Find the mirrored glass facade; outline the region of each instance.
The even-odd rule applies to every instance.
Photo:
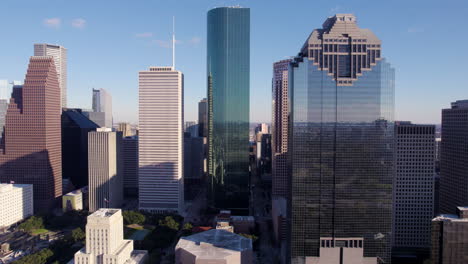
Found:
[[[335,34],[338,45],[349,45],[348,49],[336,49],[332,52],[324,52],[324,43],[319,46],[310,45],[314,32],[299,55],[289,66],[290,103],[289,144],[289,162],[291,179],[290,219],[291,223],[290,244],[291,263],[306,263],[307,257],[320,257],[320,238],[363,238],[364,258],[377,258],[380,263],[390,263],[392,207],[392,182],[394,170],[394,152],[393,148],[394,134],[393,112],[394,108],[394,69],[379,54],[372,63],[372,55],[366,63],[369,69],[358,67],[357,62],[352,59],[353,36],[358,37],[361,32],[355,27],[353,32],[342,31],[342,25],[332,27],[324,24],[325,30],[330,30],[330,35]],[[329,58],[331,67],[327,68],[319,62],[325,57]],[[350,60],[339,61],[345,53],[349,54]],[[332,244],[331,247],[350,247],[344,245]],[[312,57],[319,52],[323,52],[322,56]]]
[[[249,88],[250,54],[250,9],[237,7],[214,8],[208,12],[207,25],[207,63],[208,85],[208,129],[208,142],[209,146],[208,161],[212,197],[215,207],[234,210],[238,209],[243,210],[248,209],[249,199]]]

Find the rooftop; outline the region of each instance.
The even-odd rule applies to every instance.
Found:
[[[468,100],[457,100],[456,102],[452,102],[451,105],[452,109],[464,109],[468,108]]]
[[[77,189],[77,190],[72,191],[64,195],[65,196],[73,196],[82,195],[82,193],[81,189]]]
[[[120,211],[120,209],[114,209],[102,208],[89,215],[89,217],[99,217],[106,218],[110,217],[116,213]]]
[[[190,252],[199,258],[222,259],[229,255],[248,250],[252,250],[252,240],[222,229],[212,229],[207,231],[181,238],[177,244],[177,248],[182,248]]]
[[[68,109],[62,112],[66,115],[81,128],[96,128],[100,127],[84,115],[82,114],[80,109]]]
[[[5,192],[7,192],[13,190],[15,188],[21,188],[30,187],[33,185],[31,184],[16,184],[0,183],[0,193]]]

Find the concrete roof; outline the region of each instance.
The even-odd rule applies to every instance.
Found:
[[[252,250],[252,240],[225,230],[213,229],[203,232],[181,238],[177,244],[176,249],[181,248],[191,253],[197,257],[202,259],[206,258],[213,259],[223,259],[227,256],[248,250]]]

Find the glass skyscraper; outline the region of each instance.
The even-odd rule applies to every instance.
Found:
[[[210,10],[207,16],[207,55],[208,99],[208,142],[209,148],[208,163],[211,197],[215,207],[245,212],[249,205],[249,108],[250,54],[250,9],[238,7],[223,7]]]
[[[394,170],[394,123],[393,119],[394,103],[394,70],[381,56],[381,42],[370,30],[358,28],[354,15],[340,14],[326,19],[322,29],[314,30],[289,68],[289,118],[288,162],[291,175],[290,226],[289,245],[292,263],[390,263],[392,207],[392,182]],[[341,259],[347,262],[335,262]]]

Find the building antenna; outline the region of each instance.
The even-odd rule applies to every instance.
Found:
[[[173,16],[173,26],[172,43],[172,66],[175,71],[175,40],[176,42],[175,37],[175,16]]]

